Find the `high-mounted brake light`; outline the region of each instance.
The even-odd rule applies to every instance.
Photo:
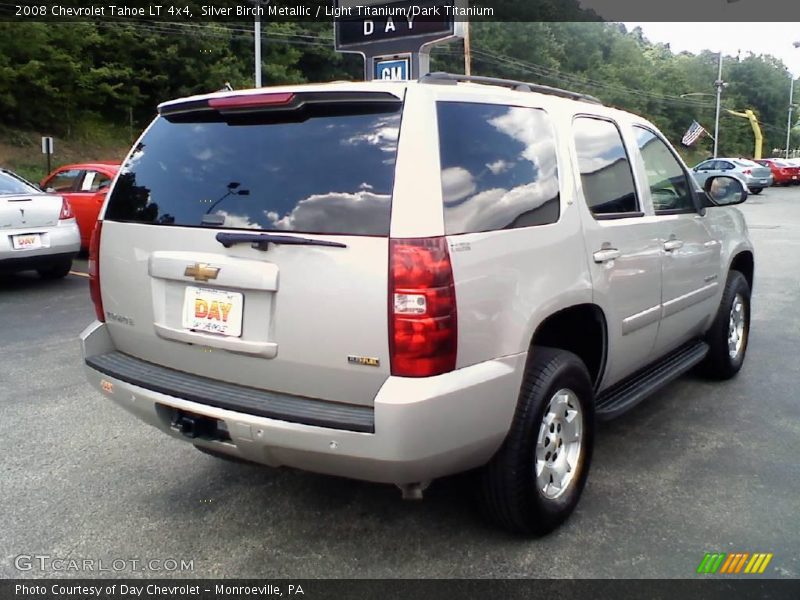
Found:
[[[62,204],[59,216],[59,220],[64,220],[74,218],[74,214],[72,210],[71,206],[67,200],[67,199],[62,197]]]
[[[292,93],[268,93],[264,94],[256,94],[224,97],[222,98],[213,98],[208,100],[208,104],[211,108],[220,109],[252,108],[262,106],[276,106],[289,104],[293,100],[295,95]]]
[[[456,300],[452,269],[446,239],[442,237],[414,239],[390,239],[389,324],[391,375],[411,377],[423,377],[441,374],[455,369],[457,349],[457,323]]]
[[[105,322],[105,317],[100,289],[100,264],[99,260],[100,254],[100,245],[101,233],[103,221],[99,219],[96,223],[90,242],[88,264],[90,296],[95,308],[96,317],[100,322]]]

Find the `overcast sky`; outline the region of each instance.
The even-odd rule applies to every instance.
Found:
[[[739,50],[743,56],[750,52],[757,54],[770,54],[781,59],[796,77],[800,77],[800,48],[793,48],[793,42],[800,41],[800,23],[793,22],[779,23],[761,23],[757,22],[743,23],[732,22],[720,23],[709,23],[625,22],[626,27],[630,30],[637,26],[641,27],[646,37],[651,41],[669,43],[673,52],[687,51],[697,53],[705,49],[735,56]]]

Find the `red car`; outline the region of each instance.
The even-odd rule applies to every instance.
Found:
[[[775,185],[787,185],[800,183],[800,167],[781,159],[761,159],[754,161],[764,166],[769,167],[772,173]]]
[[[65,165],[56,169],[41,182],[40,186],[43,190],[57,193],[67,198],[76,217],[80,233],[82,250],[88,250],[92,233],[107,192],[111,183],[120,167],[120,163],[112,161],[98,161],[96,162]]]

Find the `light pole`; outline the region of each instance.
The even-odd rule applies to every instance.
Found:
[[[788,111],[787,130],[785,154],[785,158],[789,158],[791,135],[793,104],[794,75],[790,72],[790,85],[789,104]],[[800,48],[800,41],[796,41],[792,44],[794,48]]]
[[[261,43],[261,12],[263,7],[269,4],[270,0],[247,0],[253,4],[255,9],[254,16],[254,59],[255,87],[260,88],[262,84]]]
[[[714,158],[717,158],[718,154],[719,127],[720,111],[722,89],[726,85],[722,78],[722,62],[723,58],[722,51],[719,54],[718,73],[717,79],[714,83],[716,90],[716,104],[715,125],[714,148]]]
[[[792,122],[793,102],[793,98],[794,78],[792,74],[790,74],[790,82],[789,105],[788,109],[787,132],[786,140],[785,157],[787,159],[789,158]]]

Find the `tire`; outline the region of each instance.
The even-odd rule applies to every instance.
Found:
[[[42,279],[49,280],[64,278],[70,271],[72,267],[72,261],[70,260],[53,264],[49,267],[37,269],[37,272]]]
[[[763,190],[763,188],[751,188],[750,191],[752,194],[756,195],[760,194]]]
[[[742,273],[733,270],[729,273],[715,320],[706,335],[709,351],[701,367],[701,371],[711,378],[723,380],[732,378],[739,372],[744,361],[749,340],[751,291],[748,282]],[[741,303],[740,311],[735,309],[737,298]],[[737,314],[741,317],[741,328],[739,325]]]
[[[560,349],[535,347],[529,356],[514,419],[504,443],[488,464],[480,470],[479,502],[487,519],[496,525],[513,533],[540,536],[551,532],[567,519],[577,504],[586,481],[591,460],[594,437],[594,411],[591,379],[583,362],[574,354]],[[565,475],[569,479],[560,491],[553,484],[540,484],[548,479],[548,472],[541,469],[541,465],[561,466],[571,453],[574,465]],[[576,449],[559,432],[567,432],[567,423],[577,423],[581,425],[573,428],[580,442]],[[562,420],[561,409],[573,411],[572,420]],[[558,411],[545,411],[554,404],[560,405]],[[562,450],[561,459],[553,463],[553,457],[557,458],[558,450]],[[549,428],[555,435],[552,439],[546,435]],[[555,446],[556,452],[547,452]],[[547,427],[548,421],[554,429]]]

